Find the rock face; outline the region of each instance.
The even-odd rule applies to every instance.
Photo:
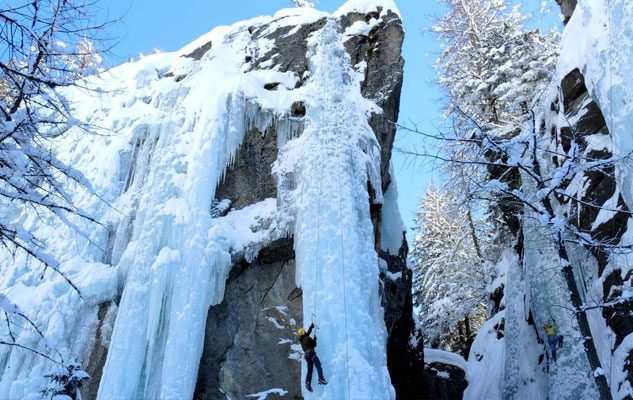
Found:
[[[564,18],[564,22],[567,23],[571,17],[574,11],[577,4],[577,0],[556,0],[557,4],[560,6],[562,14],[563,14]]]
[[[347,100],[353,103],[351,115],[363,123],[366,114],[371,131],[363,129],[363,135],[374,133],[380,148],[380,165],[371,165],[371,174],[354,176],[353,209],[363,215],[363,252],[380,257],[380,265],[356,264],[373,279],[370,292],[372,326],[352,327],[367,337],[380,330],[370,347],[381,350],[376,362],[384,393],[390,396],[389,377],[398,398],[448,398],[426,389],[421,341],[416,342],[411,293],[412,274],[406,265],[407,243],[397,221],[393,222],[395,195],[384,206],[377,191],[395,193],[395,181],[391,173],[391,154],[396,132],[404,62],[401,55],[404,33],[398,13],[366,1],[350,1],[336,18],[313,10],[291,11],[236,24],[230,34],[218,28],[178,52],[152,56],[120,67],[121,74],[108,83],[120,97],[108,102],[80,97],[88,115],[97,115],[122,133],[111,149],[112,163],[99,165],[112,180],[104,183],[115,201],[120,201],[127,213],[102,234],[103,249],[95,250],[95,271],[108,264],[113,270],[90,282],[95,292],[89,332],[67,340],[87,349],[79,357],[93,379],[83,390],[83,398],[165,397],[206,399],[245,398],[274,389],[267,398],[301,399],[301,350],[295,342],[297,328],[309,325],[302,291],[297,285],[294,239],[285,235],[287,226],[270,216],[278,210],[282,195],[272,169],[284,144],[302,134],[314,87],[309,75],[320,69],[309,63],[314,53],[333,43],[310,39],[337,40],[333,59],[342,61],[339,82],[354,81],[354,93]],[[86,153],[103,151],[112,141],[99,144],[86,143]],[[433,383],[433,388],[453,395],[459,390]],[[353,161],[362,160],[362,146],[349,142],[359,148]],[[361,94],[378,108],[358,96],[356,82],[361,82]],[[317,82],[327,82],[336,64]],[[137,84],[134,90],[117,90],[131,83]],[[337,376],[333,376],[329,389],[337,389]],[[377,161],[373,138],[371,162]],[[382,348],[385,339],[387,376]],[[68,306],[69,317],[80,313]],[[39,374],[26,366],[25,373]],[[207,98],[217,95],[211,106]],[[321,124],[332,116],[326,112]]]
[[[100,304],[97,315],[98,325],[95,331],[95,339],[93,347],[90,353],[89,363],[85,367],[86,372],[90,375],[91,379],[82,389],[82,398],[91,399],[96,398],[99,384],[105,362],[107,356],[108,344],[105,339],[110,337],[112,326],[116,312],[116,305],[109,301],[104,303]]]
[[[285,398],[295,399],[301,397],[300,370],[301,353],[293,345],[294,333],[302,321],[302,294],[295,283],[292,240],[280,240],[263,250],[251,264],[243,261],[235,265],[229,278],[223,302],[210,310],[207,320],[206,337],[199,373],[198,382],[194,398],[207,399],[244,398],[248,395],[272,388],[283,388],[289,392]]]
[[[427,393],[433,393],[433,399],[444,400],[461,399],[468,384],[465,375],[465,371],[458,367],[446,364],[436,363],[431,363],[425,367],[425,383],[427,387]]]
[[[608,165],[598,170],[585,172],[586,186],[586,195],[581,199],[584,203],[576,204],[573,212],[579,217],[574,219],[579,229],[590,234],[592,238],[598,241],[615,244],[620,243],[626,231],[630,216],[629,209],[618,187],[615,177],[615,166]],[[610,135],[604,116],[599,106],[591,97],[587,90],[584,77],[579,70],[575,69],[566,76],[561,83],[562,102],[567,120],[574,122],[569,126],[560,129],[563,140],[575,134],[581,150],[589,157],[596,160],[607,160],[613,157]],[[610,256],[597,247],[592,252],[598,263],[598,279],[603,282],[602,301],[606,303],[617,300],[624,290],[624,283],[631,280],[632,273],[622,277],[622,270],[618,268],[609,268]],[[602,315],[615,334],[614,346],[618,346],[633,329],[633,319],[628,306],[623,304],[603,308]],[[598,207],[615,208],[621,211],[610,213],[610,218],[603,218],[597,223],[600,211]],[[599,149],[592,149],[588,144],[589,139],[595,141],[598,137],[610,144]],[[569,145],[563,142],[564,149]]]
[[[589,233],[594,240],[617,245],[623,243],[623,237],[627,231],[631,214],[615,178],[615,165],[608,165],[600,170],[586,172],[587,195],[580,200],[595,206],[577,205],[575,212],[580,217],[575,219],[580,229]],[[597,259],[598,268],[596,281],[601,282],[602,290],[600,301],[605,304],[616,303],[602,308],[601,316],[605,319],[607,325],[613,332],[611,355],[618,354],[625,359],[623,363],[627,380],[631,383],[633,375],[633,352],[628,352],[628,347],[622,343],[633,331],[633,314],[630,302],[619,302],[620,297],[633,281],[633,271],[623,272],[629,266],[620,264],[616,253],[609,254],[597,247],[591,253]],[[602,111],[587,91],[584,75],[576,68],[562,80],[561,86],[565,116],[574,123],[564,131],[567,135],[576,134],[580,139],[581,147],[592,158],[598,160],[607,160],[614,156],[611,144],[611,136]],[[599,150],[588,150],[587,139],[591,135],[599,135],[610,144]],[[598,222],[600,210],[595,207],[615,208],[621,211],[610,213],[609,218],[603,218]]]

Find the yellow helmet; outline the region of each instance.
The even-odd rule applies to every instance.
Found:
[[[304,336],[306,333],[305,329],[301,328],[298,331],[298,335],[300,336]]]

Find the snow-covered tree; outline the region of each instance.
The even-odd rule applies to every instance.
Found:
[[[555,34],[544,35],[537,31],[526,30],[517,8],[509,9],[506,0],[445,0],[449,12],[436,26],[436,33],[444,42],[444,50],[437,63],[441,84],[449,97],[446,115],[453,124],[452,131],[435,134],[422,133],[428,138],[439,141],[445,152],[421,154],[439,159],[448,164],[449,179],[466,189],[459,195],[466,200],[473,199],[483,205],[494,223],[507,229],[506,247],[519,252],[519,262],[523,268],[535,267],[521,258],[528,237],[539,250],[545,247],[552,249],[553,261],[552,276],[560,280],[562,292],[550,293],[565,302],[582,343],[577,350],[584,351],[590,369],[594,377],[601,399],[611,398],[606,376],[595,372],[603,370],[588,319],[586,300],[579,282],[584,283],[576,253],[581,248],[606,260],[610,254],[631,251],[631,243],[619,243],[617,238],[604,237],[583,220],[583,213],[629,213],[625,204],[606,202],[585,186],[573,183],[591,181],[591,176],[606,180],[613,179],[614,164],[619,160],[610,154],[592,151],[591,142],[582,136],[600,136],[600,132],[585,128],[586,132],[576,132],[578,126],[569,120],[562,91],[548,86],[556,64],[558,39]],[[445,224],[446,231],[455,231],[455,227]],[[547,315],[536,315],[537,319],[547,319]],[[421,155],[413,150],[408,154]],[[523,270],[528,275],[535,271]]]
[[[80,85],[86,89],[86,82],[77,82],[81,77],[96,72],[101,61],[94,44],[103,25],[93,25],[88,8],[93,3],[71,0],[23,0],[3,3],[0,7],[2,26],[0,30],[0,46],[3,50],[0,60],[0,249],[9,254],[24,252],[37,261],[44,271],[50,269],[61,275],[74,289],[79,290],[61,271],[59,261],[47,249],[44,238],[37,237],[28,223],[15,217],[22,212],[36,219],[51,216],[81,235],[76,220],[92,220],[89,214],[76,207],[68,189],[70,185],[81,187],[93,193],[90,184],[79,171],[56,157],[57,139],[74,128],[78,130],[90,128],[74,117],[72,108],[63,95],[65,88]],[[0,293],[0,317],[2,321],[0,332],[0,345],[10,346],[30,351],[55,363],[64,363],[61,354],[53,347],[42,348],[20,342],[21,333],[28,330],[43,343],[47,342],[36,321],[10,301],[11,293]],[[69,374],[69,385],[74,385]]]
[[[87,38],[83,38],[76,46],[76,51],[70,55],[68,62],[79,75],[78,78],[87,76],[102,72],[103,70],[102,63],[103,65],[103,60],[101,56],[98,52],[93,42]]]
[[[519,12],[518,7],[510,8],[507,0],[441,0],[448,7],[448,11],[437,23],[434,30],[443,47],[443,51],[437,60],[436,67],[439,73],[439,82],[448,92],[449,103],[446,110],[448,115],[463,123],[498,126],[505,123],[515,123],[523,118],[536,93],[540,92],[547,85],[557,57],[556,34],[543,35],[538,30],[528,31],[522,25],[526,17]]]
[[[71,360],[67,365],[62,364],[56,367],[52,373],[45,375],[48,380],[48,386],[41,391],[45,399],[56,400],[81,400],[81,396],[80,389],[84,383],[90,380],[90,376],[83,370],[82,365],[75,360]]]
[[[77,85],[78,78],[94,71],[100,62],[93,45],[97,32],[102,26],[91,25],[85,2],[79,1],[28,0],[0,7],[0,18],[4,22],[0,33],[0,44],[4,50],[0,65],[0,211],[0,245],[12,252],[24,251],[42,262],[47,267],[59,272],[57,261],[47,252],[43,243],[11,216],[15,207],[24,207],[36,213],[50,213],[71,226],[76,226],[70,222],[71,215],[78,215],[89,219],[89,215],[76,207],[66,189],[70,181],[90,189],[90,185],[81,173],[59,160],[55,154],[55,139],[69,131],[72,127],[87,128],[72,116],[72,109],[62,94],[61,88]]]
[[[416,219],[417,233],[412,245],[411,256],[414,266],[414,300],[419,308],[425,342],[432,347],[442,347],[448,350],[465,350],[467,343],[485,317],[483,304],[486,298],[484,270],[484,262],[478,249],[478,240],[470,214],[456,202],[451,194],[435,187],[430,187],[423,195]]]

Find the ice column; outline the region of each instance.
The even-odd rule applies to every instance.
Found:
[[[334,20],[329,20],[324,28],[313,35],[309,41],[310,70],[309,91],[313,97],[308,102],[305,130],[302,136],[288,143],[282,150],[276,172],[280,180],[280,197],[287,207],[294,207],[296,217],[295,236],[298,284],[303,288],[304,320],[307,326],[313,318],[317,325],[318,351],[329,385],[325,386],[316,385],[316,375],[313,380],[315,392],[309,396],[313,399],[387,399],[395,397],[387,369],[386,354],[386,331],[379,294],[379,273],[372,224],[370,217],[367,185],[368,179],[380,195],[380,149],[365,115],[368,102],[360,95],[360,87]],[[297,186],[290,196],[282,191]],[[303,378],[307,371],[303,362]]]

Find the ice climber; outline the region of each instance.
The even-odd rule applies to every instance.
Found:
[[[553,320],[553,325],[549,325],[548,323],[544,323],[543,327],[545,331],[547,338],[552,357],[555,363],[557,358],[556,353],[558,347],[562,347],[563,341],[563,336],[557,334],[557,330],[558,326],[555,320]]]
[[[324,377],[320,361],[316,353],[315,348],[317,345],[317,336],[313,338],[310,336],[315,324],[311,324],[307,332],[302,328],[298,330],[299,340],[304,353],[304,357],[307,363],[307,371],[305,385],[306,389],[310,392],[312,392],[312,384],[311,386],[312,379],[313,367],[316,366],[318,377],[318,384],[324,385],[328,384]]]

